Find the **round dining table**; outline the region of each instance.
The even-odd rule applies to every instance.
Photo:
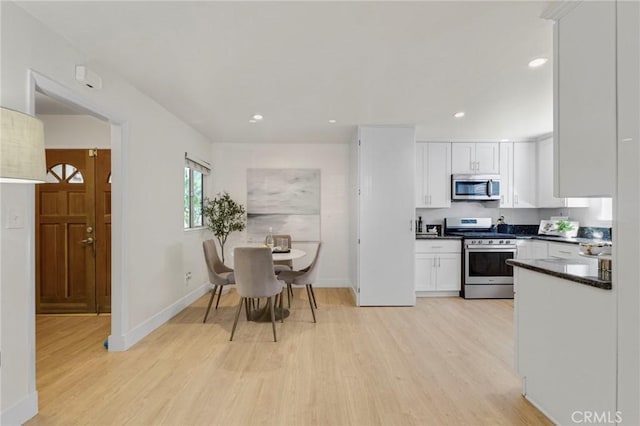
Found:
[[[306,252],[300,249],[296,249],[291,248],[287,252],[283,251],[272,251],[273,261],[285,261],[297,259],[305,256]]]

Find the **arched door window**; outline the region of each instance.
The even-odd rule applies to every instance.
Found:
[[[60,183],[65,182],[73,184],[80,184],[84,183],[84,179],[82,174],[77,168],[70,164],[57,164],[48,169],[46,177],[46,183]]]

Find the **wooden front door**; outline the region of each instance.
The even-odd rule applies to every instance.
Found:
[[[36,313],[92,313],[104,311],[105,305],[110,307],[110,301],[106,301],[110,293],[110,277],[104,273],[106,258],[104,253],[110,246],[110,234],[104,214],[97,220],[97,209],[104,213],[110,207],[110,201],[105,205],[105,193],[110,194],[110,185],[100,181],[100,176],[104,175],[104,167],[110,168],[110,161],[97,161],[98,150],[53,150],[47,150],[47,183],[36,185]],[[97,202],[98,195],[102,197],[102,203]],[[97,285],[102,287],[97,294]]]

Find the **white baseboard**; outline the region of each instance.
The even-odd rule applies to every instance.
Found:
[[[358,300],[356,290],[353,286],[349,286],[350,290],[351,290],[350,292],[353,298],[353,301],[356,306],[358,306]]]
[[[524,398],[543,414],[553,423],[558,426],[560,423],[556,421],[553,417],[534,400],[527,395],[523,395]]]
[[[156,329],[165,323],[209,291],[211,287],[209,283],[205,283],[156,314],[146,320],[129,331],[125,334],[120,336],[109,336],[109,351],[125,351],[134,345]]]
[[[341,288],[352,287],[348,280],[340,279],[321,279],[313,283],[313,286],[317,288]]]
[[[416,297],[420,298],[425,297],[459,297],[460,295],[459,291],[416,291]]]
[[[12,406],[5,409],[0,412],[0,425],[7,426],[17,426],[21,425],[33,417],[38,414],[38,393],[35,391],[28,395],[23,399]]]

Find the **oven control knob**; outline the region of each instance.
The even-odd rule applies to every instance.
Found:
[[[487,243],[492,244],[493,244],[493,241],[491,240]]]
[[[504,240],[500,240],[499,243],[500,244],[504,244],[505,243]]]

